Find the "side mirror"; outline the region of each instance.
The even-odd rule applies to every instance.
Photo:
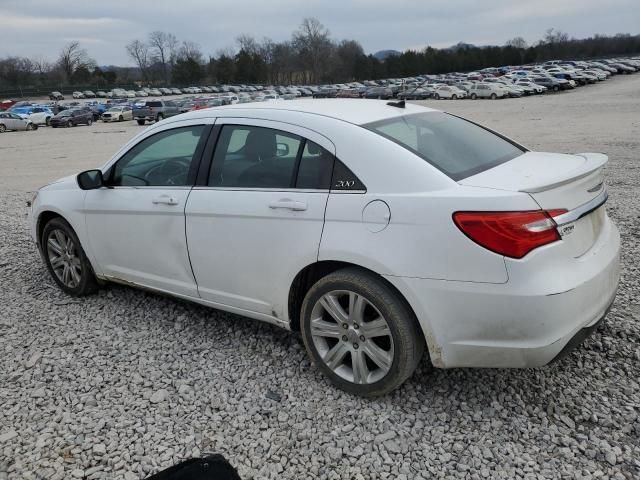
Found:
[[[290,150],[288,144],[284,143],[277,143],[277,156],[281,156],[280,157],[288,155]]]
[[[104,181],[101,170],[88,170],[81,173],[77,175],[77,182],[79,186],[82,190],[88,190],[97,189],[105,186]]]

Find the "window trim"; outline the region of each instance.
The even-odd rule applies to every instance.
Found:
[[[192,188],[195,184],[196,176],[202,162],[205,145],[209,138],[212,128],[212,124],[202,123],[193,123],[195,124],[181,125],[164,129],[142,138],[123,153],[112,163],[108,166],[107,170],[103,173],[105,180],[105,185],[109,188],[141,188],[146,189],[153,188],[157,189],[176,188]],[[156,185],[141,185],[137,186],[121,185],[113,185],[112,183],[115,172],[116,165],[120,162],[124,160],[131,151],[143,142],[158,135],[184,128],[196,127],[201,126],[203,130],[195,150],[193,158],[187,176],[187,180],[185,185],[168,186]]]

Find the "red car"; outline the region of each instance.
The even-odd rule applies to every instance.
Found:
[[[17,103],[16,102],[15,100],[2,100],[4,101],[0,101],[0,111],[4,111],[7,110]]]

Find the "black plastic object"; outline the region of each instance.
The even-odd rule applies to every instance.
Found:
[[[186,460],[165,470],[149,477],[145,480],[242,480],[235,469],[221,454],[213,454],[203,458],[194,458]]]
[[[405,100],[399,100],[401,101],[393,102],[387,102],[387,105],[398,108],[405,108],[406,104]]]

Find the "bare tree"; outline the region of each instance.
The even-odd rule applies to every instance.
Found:
[[[183,41],[179,49],[178,54],[178,59],[188,60],[192,60],[200,64],[203,63],[203,55],[199,45],[197,43],[188,41]]]
[[[304,18],[298,30],[293,35],[293,45],[298,51],[301,62],[305,68],[311,72],[310,82],[319,82],[321,73],[331,50],[332,44],[329,31],[317,18]]]
[[[71,81],[73,74],[80,68],[84,68],[89,69],[95,66],[95,61],[89,57],[86,51],[80,45],[79,41],[73,41],[64,47],[59,56],[58,60],[58,64],[62,70],[66,77],[67,81]]]
[[[238,45],[240,50],[244,50],[247,54],[258,54],[260,47],[258,43],[255,38],[247,34],[242,34],[235,39]]]
[[[545,33],[542,42],[549,44],[556,44],[565,43],[570,39],[567,33],[553,28],[549,28]]]
[[[149,75],[149,70],[151,57],[149,48],[143,41],[135,39],[125,46],[127,53],[132,60],[136,62],[144,80],[146,81],[150,80]]]
[[[177,38],[172,34],[160,31],[154,31],[149,34],[149,42],[150,52],[161,65],[163,74],[163,78],[167,83],[169,80],[169,71],[175,60],[177,50],[178,42]]]
[[[523,37],[515,37],[505,42],[505,46],[511,47],[519,49],[523,49],[527,48],[527,43]]]

